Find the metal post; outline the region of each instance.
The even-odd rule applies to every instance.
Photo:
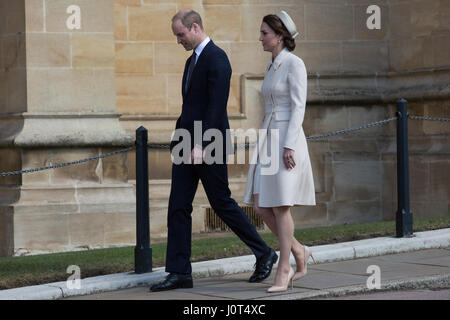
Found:
[[[396,237],[409,237],[413,236],[413,217],[410,208],[409,179],[408,139],[408,109],[407,102],[404,98],[397,100],[397,182],[398,206],[396,217]]]
[[[149,191],[148,168],[148,148],[147,150],[148,133],[147,129],[141,126],[136,131],[136,234],[137,240],[135,250],[135,272],[139,274],[153,271],[152,270],[152,250],[150,246],[149,203]]]

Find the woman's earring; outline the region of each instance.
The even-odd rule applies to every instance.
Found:
[[[278,43],[278,44],[282,42],[281,41],[279,38]]]

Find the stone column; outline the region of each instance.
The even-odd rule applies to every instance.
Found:
[[[119,114],[116,110],[115,87],[114,0],[0,0],[0,171],[6,171],[45,166],[95,156],[134,144],[134,136],[124,131],[119,124]],[[126,153],[121,155],[68,167],[0,179],[0,256],[34,252],[61,251],[74,249],[78,247],[97,247],[134,242],[135,199],[133,186],[127,183]]]

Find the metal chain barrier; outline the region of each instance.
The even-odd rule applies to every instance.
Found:
[[[128,148],[97,156],[71,162],[62,163],[43,167],[22,170],[10,172],[0,173],[0,177],[4,177],[8,176],[26,174],[24,173],[29,173],[41,171],[58,168],[84,163],[90,161],[101,159],[119,154],[128,152],[137,148],[134,146]]]
[[[170,147],[170,145],[168,144],[147,144],[148,148],[153,149],[169,149]]]
[[[442,118],[428,117],[420,116],[408,115],[409,118],[415,120],[423,120],[434,121],[449,122],[450,120],[450,118]]]
[[[370,123],[362,126],[348,129],[340,130],[335,131],[319,135],[311,136],[310,136],[305,139],[318,139],[337,135],[342,134],[359,131],[365,129],[371,128],[372,127],[386,124],[392,121],[397,120],[397,117],[392,117],[387,119],[375,122]]]
[[[369,128],[386,124],[392,121],[397,120],[397,117],[393,117],[387,119],[375,122],[370,123],[362,126],[348,129],[340,130],[335,131],[323,134],[306,137],[307,140],[324,138],[337,135],[342,134],[353,132]],[[235,145],[239,148],[245,147],[256,146],[256,143],[247,143],[245,144],[241,144]]]
[[[128,148],[97,156],[71,162],[62,163],[43,167],[21,170],[17,171],[0,173],[0,177],[3,177],[30,173],[75,165],[104,158],[131,151],[137,148],[134,146]],[[306,137],[307,140],[309,140],[325,138],[342,134],[350,133],[386,124],[397,119],[397,117],[392,117],[387,119],[370,123],[368,124],[353,128],[335,131],[317,135]],[[409,115],[408,117],[413,120],[423,120],[434,121],[449,122],[450,118],[439,118],[419,116]],[[155,149],[170,149],[170,144],[148,144],[148,148]],[[247,143],[243,144],[234,145],[238,148],[246,148],[257,145],[255,143]]]

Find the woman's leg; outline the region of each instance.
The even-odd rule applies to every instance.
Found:
[[[268,227],[274,234],[278,236],[277,226],[275,216],[272,208],[265,208],[259,207],[259,195],[254,193],[254,209],[257,214],[259,214]],[[293,235],[292,240],[292,247],[291,249],[296,262],[297,272],[302,272],[304,268],[304,250],[303,245],[300,244],[297,239]]]
[[[274,283],[275,286],[283,286],[287,283],[290,266],[289,260],[292,246],[294,229],[294,225],[290,210],[290,207],[286,206],[281,207],[274,207],[273,210],[276,222],[278,236],[280,248],[280,257]]]

